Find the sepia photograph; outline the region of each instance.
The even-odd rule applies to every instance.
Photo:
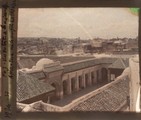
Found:
[[[18,26],[17,58],[17,112],[61,112],[84,111],[106,111],[115,112],[119,111],[124,112],[140,112],[140,96],[139,73],[138,44],[138,24],[139,20],[138,13],[139,8],[38,8],[36,9],[19,9]]]
[[[84,8],[80,7],[74,8],[65,8],[62,7],[58,8],[21,8],[18,10],[17,35],[17,57],[16,70],[17,74],[16,79],[16,113],[41,112],[91,112],[132,112],[139,113],[141,108],[140,99],[140,79],[138,38],[139,36],[139,8],[103,8],[105,7],[92,8],[88,7]],[[0,86],[0,102],[2,107],[2,92],[4,87]],[[0,72],[0,76],[4,75],[4,72]],[[5,50],[0,47],[1,53]],[[2,79],[0,77],[1,82],[4,81],[4,76]],[[3,62],[4,54],[1,58]],[[11,93],[7,92],[7,96]],[[2,37],[4,32],[2,32],[1,39]],[[0,71],[3,65],[1,64]],[[0,14],[2,17],[2,11]],[[2,24],[1,19],[0,22]]]

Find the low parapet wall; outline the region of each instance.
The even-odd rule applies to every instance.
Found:
[[[60,107],[46,103],[45,103],[41,101],[36,101],[38,102],[35,102],[31,104],[29,104],[17,103],[17,111],[20,112],[36,112],[34,111],[39,112],[57,112],[55,111],[60,112],[63,110],[61,107]]]
[[[130,111],[135,112],[139,112],[141,111],[140,108],[140,103],[141,105],[140,100],[140,86],[141,88],[140,83],[140,75],[139,71],[140,73],[139,68],[139,58],[137,57],[133,57],[135,58],[131,58],[129,61],[130,69],[131,73],[130,78]]]

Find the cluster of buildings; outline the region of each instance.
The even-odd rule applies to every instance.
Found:
[[[138,52],[138,38],[120,38],[106,39],[98,38],[91,40],[80,40],[80,38],[73,39],[69,40],[64,38],[19,38],[18,43],[18,54],[20,55],[24,54],[33,55],[59,55],[73,53],[95,53],[120,54],[137,54]]]
[[[18,54],[21,55],[25,55],[23,54],[30,55],[52,55],[68,53],[72,53],[72,47],[73,45],[81,43],[81,40],[80,42],[79,38],[72,39],[60,38],[51,38],[43,37],[37,38],[29,37],[27,37],[22,38],[18,38]]]
[[[75,42],[73,40],[68,43],[64,42],[68,40],[63,39],[60,45],[54,42],[58,39],[52,38],[52,44],[45,38],[33,38],[31,43],[31,39],[27,39],[22,38],[18,44],[17,72],[17,111],[22,112],[38,111],[43,112],[53,111],[57,112],[70,111],[133,111],[140,112],[140,89],[139,68],[139,64],[138,59],[130,56],[131,55],[125,57],[124,54],[135,54],[138,52],[137,49],[138,48],[137,39],[117,39],[105,40],[98,38],[96,40],[80,41],[80,39],[76,39]],[[122,56],[99,57],[99,58],[92,56],[94,55],[86,56],[83,55],[75,56],[64,55],[60,56],[54,55],[60,50],[63,55],[66,51],[66,54],[71,53],[100,53],[105,52],[114,54],[115,53],[123,54]],[[53,43],[56,46],[52,46]],[[26,53],[23,55],[23,51]]]
[[[118,54],[116,53],[123,54],[137,54],[138,50],[138,38],[133,39],[129,38],[122,38],[124,39],[119,38],[106,40],[104,39],[98,38],[96,39],[95,39],[89,43],[85,44],[82,44],[83,48],[84,48],[84,52],[89,53],[87,52],[92,53],[105,53]]]
[[[25,55],[23,54],[27,55],[25,54],[32,55],[40,55],[51,54],[55,54],[55,47],[53,45],[49,44],[48,38],[19,38],[18,41],[17,49],[17,53],[20,55]]]

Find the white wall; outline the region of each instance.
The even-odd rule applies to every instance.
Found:
[[[135,112],[140,112],[140,88],[139,81],[140,83],[139,72],[139,61],[138,57],[134,57],[136,58],[131,58],[129,61],[130,73],[131,71],[130,78],[130,92],[129,90],[130,94],[130,111]]]

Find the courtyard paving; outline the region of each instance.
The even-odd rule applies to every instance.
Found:
[[[56,105],[62,107],[70,103],[74,100],[89,93],[105,85],[106,84],[108,83],[100,83],[92,86],[89,86],[84,89],[82,89],[77,92],[75,92],[70,95],[63,96],[65,97],[61,100],[56,101],[50,104]]]

